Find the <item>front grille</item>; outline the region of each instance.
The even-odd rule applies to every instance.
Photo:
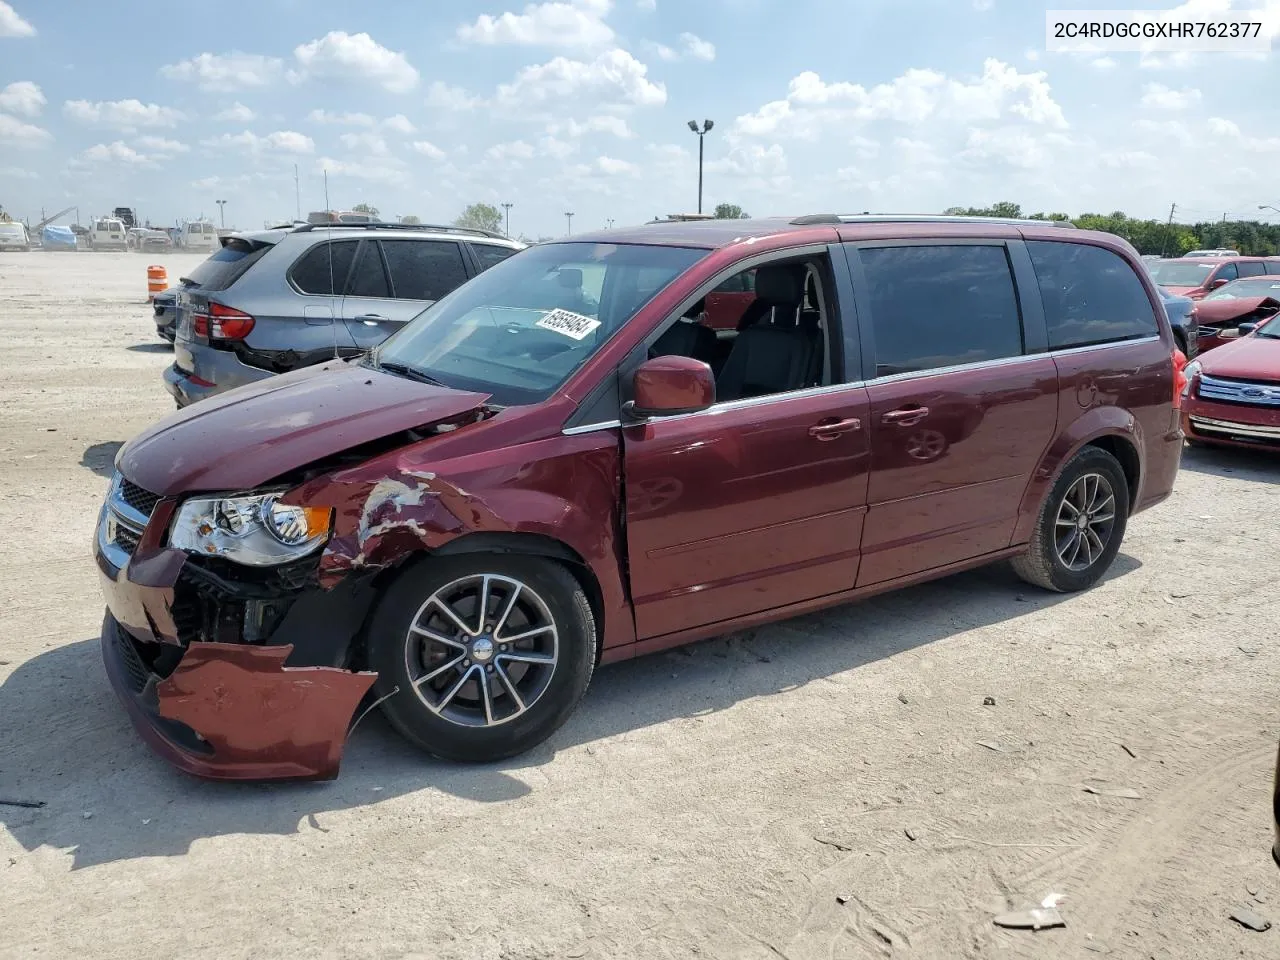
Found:
[[[151,673],[143,661],[137,649],[135,641],[121,628],[117,626],[115,630],[115,644],[120,653],[120,660],[125,669],[127,681],[132,692],[136,694],[141,693],[146,686],[151,677]]]
[[[1233,440],[1268,445],[1280,445],[1280,426],[1272,426],[1237,423],[1192,415],[1189,417],[1193,430],[1200,434],[1222,436]]]
[[[149,518],[161,496],[149,492],[121,476],[119,483],[118,492],[119,499],[136,511]]]
[[[134,554],[140,542],[140,535],[135,531],[121,523],[117,522],[116,526],[114,542],[130,556]]]

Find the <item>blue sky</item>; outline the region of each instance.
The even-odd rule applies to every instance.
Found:
[[[1259,203],[1280,205],[1280,74],[1275,56],[1046,53],[1045,8],[1170,8],[1174,2],[1036,2],[1024,0],[579,0],[525,4],[516,0],[257,0],[244,2],[9,0],[0,4],[0,204],[17,217],[77,204],[82,218],[127,204],[159,224],[215,212],[224,198],[228,225],[250,228],[295,214],[294,167],[299,171],[302,212],[323,208],[322,170],[328,169],[332,207],[371,202],[385,214],[448,222],[470,201],[512,202],[512,233],[560,235],[572,210],[574,231],[695,209],[698,142],[685,123],[709,117],[705,203],[734,202],[757,214],[848,211],[926,212],[1009,199],[1029,210],[1108,211],[1163,217],[1174,201],[1189,219],[1256,214]],[[1190,0],[1181,4],[1191,20],[1266,6],[1269,25],[1280,22],[1280,0]]]

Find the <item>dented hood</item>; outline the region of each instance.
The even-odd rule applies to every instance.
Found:
[[[1280,382],[1280,338],[1255,334],[1230,341],[1198,358],[1204,373],[1214,376],[1240,380]]]
[[[250,489],[298,467],[407,429],[424,427],[482,408],[489,395],[433,386],[351,363],[336,362],[299,370],[204,401],[160,421],[128,443],[120,459],[120,470],[128,479],[151,492],[165,496],[197,491],[226,491]]]
[[[1202,300],[1197,303],[1196,310],[1197,319],[1200,324],[1220,325],[1246,317],[1255,311],[1266,306],[1273,310],[1280,309],[1280,302],[1270,297],[1254,297],[1249,298]]]

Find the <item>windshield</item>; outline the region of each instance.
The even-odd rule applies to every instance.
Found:
[[[457,388],[492,393],[494,403],[504,406],[539,402],[551,394],[657,293],[706,254],[708,250],[656,246],[566,242],[534,246],[483,272],[419,314],[412,322],[385,341],[375,352],[369,362],[403,365],[423,376]]]
[[[1234,281],[1227,284],[1205,297],[1205,301],[1214,300],[1243,299],[1262,297],[1270,297],[1280,300],[1280,277],[1267,277]]]
[[[185,279],[189,285],[199,287],[207,291],[218,291],[227,289],[269,250],[273,244],[266,241],[241,238],[232,238],[220,249],[194,269]]]
[[[25,236],[25,230],[23,225],[15,223],[0,223],[0,235],[9,236]]]
[[[1160,285],[1180,287],[1199,287],[1213,270],[1215,265],[1211,264],[1165,260],[1148,263],[1148,270],[1155,282]]]

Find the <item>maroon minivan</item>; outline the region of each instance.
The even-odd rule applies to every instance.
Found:
[[[1159,297],[1132,247],[1116,237],[1048,223],[970,219],[812,216],[795,219],[662,223],[537,245],[483,273],[440,301],[364,357],[307,368],[222,395],[160,422],[123,447],[97,529],[96,558],[108,604],[102,643],[109,677],[141,733],[167,760],[196,775],[237,779],[334,777],[352,720],[376,702],[405,736],[438,757],[485,762],[521,753],[550,736],[574,710],[597,666],[1009,558],[1024,579],[1055,592],[1094,585],[1118,553],[1129,516],[1168,497],[1179,465],[1181,364]],[[704,297],[750,271],[754,296],[733,330],[717,332],[697,320]]]

